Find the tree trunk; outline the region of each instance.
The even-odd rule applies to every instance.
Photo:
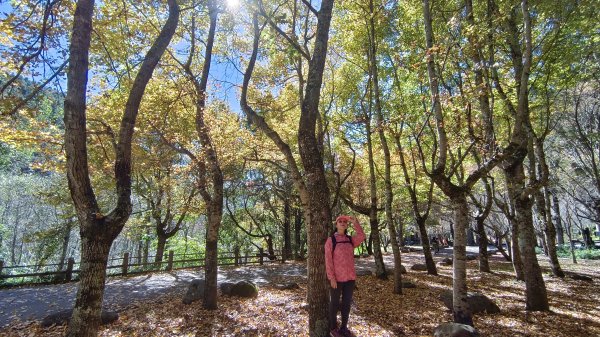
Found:
[[[265,120],[249,107],[247,100],[248,85],[252,75],[258,52],[260,30],[257,15],[253,17],[254,38],[253,49],[244,78],[240,102],[242,109],[252,122],[260,128],[277,146],[286,158],[294,183],[300,194],[307,231],[308,257],[307,265],[308,275],[307,293],[309,324],[309,336],[314,337],[324,336],[329,333],[328,314],[327,310],[329,299],[328,292],[329,284],[326,277],[323,248],[331,227],[331,216],[329,190],[324,168],[322,146],[322,130],[317,134],[317,121],[320,117],[319,104],[329,38],[329,32],[334,0],[323,0],[317,13],[317,26],[313,38],[314,43],[312,57],[306,54],[303,50],[297,50],[310,58],[306,84],[302,104],[297,136],[299,152],[304,170],[302,176],[288,144],[267,124]]]
[[[560,209],[559,200],[556,192],[552,194],[552,207],[553,211],[552,220],[553,222],[556,226],[556,238],[558,245],[564,245],[564,232],[562,224],[562,222],[560,214]]]
[[[143,246],[143,239],[142,241],[141,239],[137,241],[137,257],[136,262],[138,265],[142,264]]]
[[[524,276],[526,288],[526,310],[533,311],[544,311],[549,310],[547,295],[545,284],[535,251],[536,236],[534,230],[532,214],[532,207],[533,201],[529,195],[526,196],[520,195],[524,188],[524,181],[525,177],[522,162],[510,168],[504,169],[507,176],[507,185],[510,197],[514,200],[515,214],[515,219],[518,229],[518,245],[521,255]]]
[[[468,246],[472,246],[476,245],[476,243],[473,229],[469,224],[467,227],[467,244]]]
[[[149,240],[150,233],[150,229],[151,228],[147,227],[145,239],[144,237],[143,242],[143,255],[142,262],[145,268],[147,266],[148,262],[149,253],[150,239]]]
[[[17,261],[16,253],[17,241],[18,228],[19,226],[20,218],[17,214],[17,219],[15,220],[15,224],[12,235],[11,249],[11,253],[10,257],[12,265],[15,266],[19,264]]]
[[[154,263],[156,268],[160,268],[161,266],[161,262],[163,261],[164,253],[165,248],[167,239],[167,235],[161,233],[157,233],[157,247],[155,259]]]
[[[454,322],[473,326],[472,314],[467,299],[466,266],[466,228],[469,222],[467,197],[463,194],[455,196],[451,199],[455,220],[455,237],[453,249],[453,312]]]
[[[81,255],[80,280],[73,313],[68,326],[67,336],[79,337],[82,336],[96,336],[101,322],[100,316],[103,298],[108,257],[112,240],[103,238],[86,231],[81,238]],[[97,226],[92,224],[80,224],[87,228]]]
[[[544,255],[548,256],[548,249],[544,233],[539,233],[538,238],[539,236],[539,245],[541,248]]]
[[[389,237],[394,257],[394,294],[402,294],[401,258],[400,251],[396,237],[396,232],[394,224],[392,209],[393,198],[393,194],[391,182],[391,156],[384,130],[384,120],[380,97],[377,57],[377,44],[375,32],[375,10],[373,4],[373,0],[369,0],[369,5],[370,17],[369,21],[370,27],[370,48],[370,71],[373,78],[373,85],[375,104],[375,110],[377,122],[377,129],[384,155],[384,159],[385,171],[384,175],[385,189],[385,211]],[[385,266],[382,261],[383,269],[385,274]]]
[[[519,246],[518,240],[519,236],[519,228],[517,224],[516,220],[511,220],[511,245],[512,251],[511,255],[516,279],[519,280],[524,281],[525,279],[523,266],[523,262],[521,258],[521,252]]]
[[[539,203],[539,206],[543,206],[545,211],[543,215],[543,219],[545,219],[545,228],[546,242],[548,250],[548,254],[550,261],[551,266],[554,276],[560,277],[564,277],[565,275],[561,268],[558,258],[556,246],[556,231],[551,214],[550,205],[550,194],[547,188],[545,188],[542,194],[544,203]]]
[[[334,0],[323,0],[317,16],[318,20],[314,43],[314,50],[309,67],[304,100],[301,109],[298,133],[298,143],[300,155],[305,172],[306,189],[308,197],[305,203],[308,245],[308,285],[307,289],[309,324],[309,333],[310,337],[325,336],[329,331],[328,317],[329,285],[326,277],[323,248],[331,226],[330,194],[323,164],[323,154],[320,150],[322,146],[316,136],[316,121],[320,114],[319,109],[320,95],[327,52],[330,25]]]
[[[488,253],[487,249],[488,245],[488,239],[485,231],[484,220],[478,220],[477,223],[478,242],[479,248],[479,271],[484,272],[491,272],[489,265],[488,258]]]
[[[378,206],[377,189],[374,162],[371,122],[371,111],[365,113],[365,122],[368,156],[370,191],[369,220],[372,245],[372,250],[375,262],[375,274],[380,279],[387,279],[387,274],[383,260],[381,248],[381,240],[379,231],[378,210]]]
[[[65,228],[63,236],[63,241],[60,258],[59,263],[58,270],[61,271],[63,270],[66,259],[71,233],[73,222],[71,219],[68,219]]]
[[[433,275],[438,275],[436,266],[432,257],[432,255],[428,236],[425,224],[425,219],[420,217],[417,221],[417,225],[420,233],[422,246],[428,272],[428,274]]]
[[[397,230],[398,243],[399,247],[404,247],[404,219],[399,216],[395,218],[399,219],[398,220],[398,227],[397,225],[398,231]]]
[[[301,256],[304,255],[300,253],[301,245],[301,236],[302,216],[302,212],[298,209],[293,213],[295,213],[294,218],[294,257],[295,260],[300,260]]]
[[[219,228],[221,223],[223,203],[222,194],[220,199],[215,196],[214,201],[207,205],[207,215],[208,221],[206,230],[205,269],[205,286],[203,302],[203,306],[205,309],[214,310],[218,308],[217,301],[217,294],[218,288],[217,284],[218,268],[218,244]]]
[[[267,246],[268,256],[270,260],[274,260],[276,255],[275,254],[273,243],[272,235],[271,234],[267,234],[265,237],[265,239]]]
[[[284,203],[284,214],[283,229],[284,239],[282,257],[283,261],[290,259],[292,253],[291,242],[291,208],[289,198],[285,198]]]
[[[175,33],[179,18],[179,8],[175,0],[168,0],[169,15],[159,34],[146,54],[131,87],[122,118],[115,150],[114,176],[116,183],[116,207],[106,216],[100,210],[91,182],[88,165],[87,146],[86,105],[89,53],[91,37],[94,0],[79,0],[76,5],[69,51],[69,66],[67,74],[67,92],[64,102],[64,117],[65,129],[64,144],[66,156],[66,169],[70,193],[75,206],[80,224],[81,249],[82,257],[79,287],[75,306],[67,331],[67,337],[95,336],[99,328],[106,267],[109,250],[113,241],[121,231],[131,212],[131,144],[136,120],[143,94],[155,68]]]

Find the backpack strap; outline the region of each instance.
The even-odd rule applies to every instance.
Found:
[[[332,255],[335,250],[337,242],[336,243],[335,233],[331,235],[332,245]]]
[[[332,245],[332,255],[335,250],[337,242],[335,237],[335,233],[331,235]],[[345,235],[348,239],[348,241],[344,241],[340,243],[349,243],[353,245],[352,238],[350,235],[346,234]]]

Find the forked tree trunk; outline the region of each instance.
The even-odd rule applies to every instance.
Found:
[[[254,38],[253,49],[244,77],[240,102],[242,109],[252,122],[262,130],[276,145],[286,158],[294,183],[300,194],[307,229],[308,259],[307,263],[308,277],[307,295],[309,323],[309,337],[319,337],[328,334],[328,284],[325,271],[323,248],[331,226],[331,215],[328,184],[325,174],[322,149],[322,133],[317,137],[317,120],[320,116],[319,107],[320,95],[327,52],[331,19],[334,0],[322,0],[317,14],[317,26],[313,39],[314,43],[312,57],[301,49],[296,48],[303,56],[310,58],[306,84],[302,104],[297,136],[299,151],[304,171],[302,176],[288,144],[248,105],[247,98],[248,87],[257,58],[260,32],[257,15],[253,17]],[[271,26],[276,24],[270,20]]]
[[[202,153],[198,157],[187,150],[186,154],[192,158],[197,167],[198,187],[199,193],[202,197],[207,211],[207,224],[205,238],[205,287],[203,301],[203,308],[210,310],[217,310],[218,241],[223,209],[223,175],[218,158],[210,132],[210,126],[206,124],[205,119],[208,77],[209,77],[214,42],[218,17],[220,11],[217,4],[214,0],[209,0],[206,5],[208,9],[209,19],[209,29],[205,45],[204,58],[201,73],[199,77],[195,74],[191,68],[192,61],[195,56],[196,37],[195,28],[195,22],[193,18],[192,41],[190,51],[187,62],[183,66],[185,72],[194,87],[196,113],[195,118],[195,126]]]
[[[102,214],[93,190],[89,173],[87,153],[86,104],[89,52],[91,37],[94,0],[79,0],[76,5],[69,54],[69,67],[67,75],[67,92],[64,103],[65,143],[67,174],[69,188],[77,213],[80,224],[81,247],[82,257],[79,287],[75,306],[67,331],[67,336],[77,337],[96,336],[99,327],[107,261],[111,244],[121,231],[131,212],[131,144],[136,120],[143,94],[155,68],[171,40],[177,26],[179,17],[179,8],[175,0],[168,0],[169,16],[158,36],[146,54],[130,90],[122,119],[115,151],[114,173],[116,182],[117,197],[116,207],[107,215]]]

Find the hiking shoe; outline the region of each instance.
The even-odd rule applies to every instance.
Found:
[[[330,336],[333,337],[344,337],[340,332],[338,328],[336,328],[330,331]]]
[[[344,327],[343,327],[338,330],[340,336],[347,337],[355,337],[355,336],[348,328]]]

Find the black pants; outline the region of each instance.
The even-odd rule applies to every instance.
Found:
[[[330,289],[329,321],[330,331],[336,327],[337,313],[340,308],[340,294],[342,298],[341,307],[341,314],[342,318],[341,327],[347,327],[348,319],[351,305],[352,301],[353,291],[355,287],[355,281],[354,280],[350,281],[342,282],[337,282],[337,289],[331,288]]]

